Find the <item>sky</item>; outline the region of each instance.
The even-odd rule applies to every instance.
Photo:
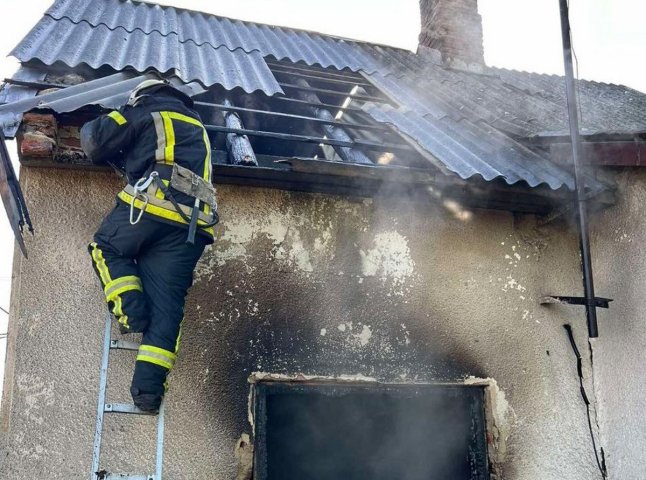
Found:
[[[417,0],[235,0],[162,0],[156,2],[246,20],[305,29],[415,50],[420,24]],[[578,73],[581,78],[625,85],[646,92],[646,29],[643,22],[646,17],[646,0],[570,0],[573,43],[578,61]],[[479,11],[482,16],[484,37],[485,61],[488,65],[551,74],[563,74],[558,0],[479,0]],[[54,0],[21,0],[4,9],[0,18],[0,80],[11,76],[19,64],[13,59],[4,57],[42,16]],[[13,238],[4,211],[0,211],[0,308],[9,309],[9,301]],[[0,334],[6,331],[7,315],[0,311]],[[4,340],[0,338],[0,372],[4,364]],[[16,146],[12,141],[8,146],[11,155],[16,156]]]

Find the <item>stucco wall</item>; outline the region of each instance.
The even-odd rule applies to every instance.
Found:
[[[628,169],[619,172],[616,178],[620,192],[618,204],[592,219],[592,247],[594,261],[595,285],[598,295],[615,299],[609,310],[599,312],[599,339],[593,341],[595,384],[598,393],[602,439],[608,462],[610,477],[617,479],[646,479],[646,385],[644,381],[644,369],[646,362],[646,258],[644,252],[644,242],[646,238],[646,217],[643,212],[646,201],[646,173],[640,169]]]
[[[400,201],[354,200],[260,189],[222,186],[219,190],[222,222],[218,230],[219,240],[200,263],[188,301],[183,342],[167,398],[166,479],[229,479],[235,476],[234,444],[243,432],[251,432],[247,419],[248,376],[254,371],[327,375],[360,374],[388,382],[462,381],[466,376],[493,377],[502,391],[498,408],[511,425],[503,478],[511,480],[577,480],[597,477],[573,356],[561,324],[572,321],[585,359],[585,375],[590,376],[583,311],[575,307],[537,305],[543,293],[575,294],[581,290],[576,236],[561,224],[536,228],[532,217],[514,218],[512,214],[478,211],[460,217],[438,204],[423,205]],[[30,260],[17,259],[11,318],[6,388],[3,405],[5,425],[0,456],[0,479],[86,479],[91,461],[104,305],[86,253],[86,246],[120,185],[110,174],[24,168],[21,177],[37,232],[28,242]],[[150,472],[154,440],[151,419],[109,417],[106,426],[103,465],[110,471]],[[133,357],[126,351],[113,355],[109,399],[126,402]]]

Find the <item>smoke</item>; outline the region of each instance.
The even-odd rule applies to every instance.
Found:
[[[266,399],[266,448],[267,480],[307,480],[356,479],[384,480],[487,479],[486,443],[484,435],[483,390],[479,388],[458,388],[442,386],[401,387],[293,386],[277,386],[278,392],[272,395],[270,386]]]

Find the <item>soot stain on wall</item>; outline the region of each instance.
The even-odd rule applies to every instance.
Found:
[[[373,219],[371,202],[333,201],[308,197],[299,214],[285,197],[273,214],[263,210],[246,213],[242,204],[237,212],[238,222],[220,235],[226,240],[207,253],[197,274],[198,279],[189,297],[184,339],[193,355],[200,355],[208,367],[195,378],[193,386],[209,397],[218,392],[212,408],[219,404],[236,406],[225,423],[233,428],[235,438],[247,427],[247,377],[256,370],[288,375],[299,373],[328,376],[361,374],[385,382],[460,381],[467,376],[487,377],[486,373],[464,344],[429,326],[446,324],[451,320],[438,313],[423,310],[418,302],[411,302],[409,292],[416,275],[406,237],[395,230],[391,219]],[[376,233],[366,231],[372,222],[386,223],[385,228]],[[299,259],[294,250],[308,253]]]

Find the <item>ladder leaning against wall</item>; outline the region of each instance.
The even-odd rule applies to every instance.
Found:
[[[138,474],[110,473],[100,468],[100,460],[104,414],[121,414],[153,416],[153,414],[138,409],[134,404],[120,403],[106,403],[106,395],[110,350],[138,351],[139,343],[113,339],[111,335],[112,315],[108,313],[105,320],[104,337],[97,408],[96,424],[92,466],[89,480],[162,480],[164,433],[164,402],[163,400],[157,417],[157,432],[155,474]]]

